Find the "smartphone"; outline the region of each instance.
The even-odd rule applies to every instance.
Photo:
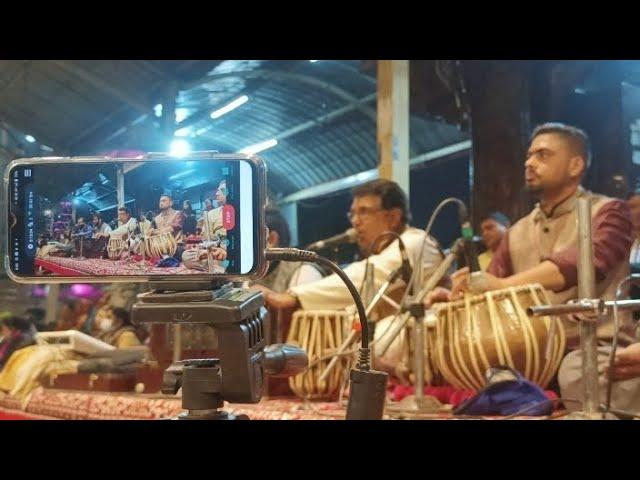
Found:
[[[266,198],[266,166],[257,155],[221,154],[210,152],[195,152],[179,159],[166,154],[151,153],[132,158],[86,157],[57,158],[51,157],[13,160],[6,168],[4,178],[8,206],[5,267],[10,278],[19,283],[137,282],[164,280],[201,282],[216,279],[254,279],[263,276],[268,265],[265,260],[266,232],[264,213]]]

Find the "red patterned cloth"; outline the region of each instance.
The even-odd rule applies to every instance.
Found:
[[[38,388],[32,395],[26,407],[26,412],[66,419],[88,419],[92,420],[109,419],[151,419],[170,418],[178,414],[182,411],[180,399],[166,398],[149,398],[149,396],[142,396],[119,394],[80,392]]]
[[[109,419],[128,420],[144,419],[148,420],[172,418],[183,412],[180,398],[162,397],[150,395],[121,394],[98,392],[85,392],[38,388],[31,395],[23,411],[19,401],[7,395],[0,400],[0,408],[4,408],[18,415],[22,412],[29,416],[76,420],[105,420]],[[224,410],[235,415],[244,414],[253,420],[313,420],[344,419],[346,413],[337,403],[319,402],[305,405],[299,399],[273,399],[263,398],[259,404],[225,404]]]
[[[0,399],[0,421],[4,412],[7,418],[95,420],[151,420],[173,418],[182,412],[181,399],[177,398],[145,395],[71,391],[39,388],[34,391],[23,410],[20,401],[7,395]],[[263,398],[259,404],[225,404],[224,410],[235,415],[244,414],[253,420],[344,420],[347,412],[336,402],[312,402],[306,403],[296,398]],[[440,420],[454,420],[459,418],[447,411],[423,415],[417,418]],[[495,420],[503,417],[476,417],[489,420]],[[530,419],[543,419],[548,417],[523,417],[517,418]],[[564,412],[554,412],[551,418],[561,416]]]
[[[122,276],[137,275],[153,275],[200,274],[203,272],[197,270],[189,269],[183,265],[176,267],[171,267],[163,268],[154,266],[155,263],[150,261],[137,261],[133,258],[124,260],[90,259],[85,259],[81,260],[76,258],[57,257],[47,256],[49,257],[36,259],[36,265],[57,274],[70,276],[95,275],[118,275]]]

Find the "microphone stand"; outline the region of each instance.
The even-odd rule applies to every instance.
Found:
[[[386,293],[392,285],[400,276],[402,272],[402,265],[395,270],[391,274],[385,283],[381,286],[368,305],[365,311],[366,311],[367,318],[382,299],[396,307],[400,307],[391,299],[386,297]],[[349,335],[340,346],[335,354],[331,359],[327,366],[319,378],[320,383],[321,382],[325,381],[330,372],[340,357],[357,339],[359,331],[352,329]]]
[[[426,405],[424,394],[424,326],[425,310],[423,301],[427,294],[435,288],[452,265],[460,251],[465,247],[463,239],[458,239],[419,292],[414,297],[407,297],[401,308],[405,317],[394,330],[381,351],[382,357],[410,319],[414,320],[415,329],[414,334],[414,360],[415,386],[414,401],[401,408],[387,407],[390,411],[412,413],[433,413],[436,405]]]

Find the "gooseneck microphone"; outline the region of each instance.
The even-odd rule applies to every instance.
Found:
[[[353,243],[356,241],[357,235],[355,228],[350,228],[342,233],[313,243],[308,246],[306,250],[319,250],[347,243]]]
[[[481,271],[479,264],[478,258],[473,241],[474,239],[473,229],[469,217],[467,207],[460,203],[459,208],[459,219],[461,227],[463,243],[463,249],[466,261],[470,271],[472,273]]]
[[[470,272],[469,283],[469,287],[472,293],[482,293],[488,290],[488,283],[483,271],[480,269],[478,258],[473,241],[474,237],[473,230],[466,207],[462,203],[459,207],[459,217],[462,233],[462,244],[465,257]]]

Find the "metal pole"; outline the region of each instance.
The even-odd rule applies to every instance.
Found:
[[[415,398],[418,409],[422,408],[424,404],[424,313],[415,317],[415,333],[414,346],[415,344],[414,359],[416,380],[415,387]],[[412,288],[414,290],[408,294],[413,295],[423,283],[423,265],[418,263],[419,253],[414,260],[415,282]],[[414,296],[413,300],[421,301],[423,300]]]
[[[593,251],[591,215],[591,198],[578,198],[578,209],[579,258],[578,267],[578,297],[590,299],[595,298],[595,273]],[[589,322],[581,322],[580,329],[582,360],[582,372],[584,393],[583,410],[587,415],[597,415],[599,408],[599,393],[597,359],[597,349],[596,324]]]
[[[177,324],[173,324],[173,363],[181,360],[182,353],[181,324],[175,323]]]
[[[415,370],[416,374],[415,395],[416,403],[419,409],[423,406],[424,402],[424,321],[424,316],[420,315],[415,317],[415,350],[414,354],[415,358]]]
[[[126,206],[125,205],[124,178],[123,164],[119,163],[117,166],[116,177],[117,199],[117,204],[118,208]]]
[[[368,263],[365,272],[363,299],[364,305],[370,305],[376,294],[374,283],[374,264]],[[378,319],[374,311],[367,312],[369,334],[369,342],[373,342],[375,329],[375,323]],[[370,358],[372,366],[375,359],[375,348],[372,348]]]

